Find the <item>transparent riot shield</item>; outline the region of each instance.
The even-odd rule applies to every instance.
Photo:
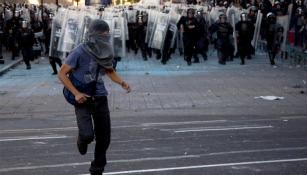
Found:
[[[121,16],[114,16],[114,29],[113,36],[114,56],[117,57],[124,57],[126,52],[126,47],[125,31],[125,22],[123,17]]]
[[[171,48],[174,48],[175,46],[177,36],[178,32],[177,24],[179,21],[181,17],[182,16],[174,11],[171,11],[169,15],[170,16],[169,25],[170,23],[168,31],[169,30],[172,34],[171,44]]]
[[[281,45],[281,49],[282,51],[286,51],[287,38],[290,24],[291,16],[292,12],[293,4],[290,4],[288,7],[288,14],[289,14],[291,15],[277,16],[277,23],[281,25],[282,26],[284,30],[283,31],[283,41]]]
[[[155,24],[157,16],[158,16],[158,12],[156,11],[151,10],[149,11],[148,12],[148,16],[147,29],[146,33],[145,42],[146,43],[149,45],[150,42],[151,44],[151,40],[154,29]]]
[[[162,50],[163,46],[169,23],[169,15],[167,14],[160,13],[156,21],[155,28],[154,26],[154,31],[152,37],[151,43],[148,45],[152,48]]]
[[[83,23],[84,13],[74,10],[69,10],[64,19],[63,25],[63,29],[64,29],[61,36],[60,41],[58,48],[58,50],[64,52],[68,53],[69,52],[75,47],[79,40],[81,30]]]
[[[237,42],[237,36],[235,28],[235,23],[236,25],[235,20],[235,13],[231,13],[229,14],[231,18],[230,19],[230,24],[232,25],[233,29],[233,38],[232,40],[234,48],[234,53],[237,53],[238,49]]]
[[[286,51],[286,44],[287,38],[287,34],[289,27],[289,16],[287,15],[283,15],[285,16],[277,16],[277,23],[281,25],[282,26],[284,30],[283,31],[283,39],[281,45],[280,44],[281,48],[280,46],[281,51]]]
[[[254,32],[253,39],[251,42],[251,43],[255,50],[257,50],[258,44],[257,45],[260,35],[260,34],[262,19],[263,15],[260,10],[258,10],[257,19],[256,18],[255,28]]]
[[[52,57],[63,58],[64,55],[63,52],[59,51],[58,48],[60,40],[60,38],[62,34],[63,20],[66,15],[67,11],[68,10],[64,9],[60,8],[56,16],[53,18],[52,25],[51,34],[50,43],[49,56]]]
[[[231,23],[232,18],[231,15],[234,14],[234,20],[235,24],[240,21],[240,14],[244,11],[239,8],[234,6],[231,6],[231,7],[227,9],[226,14],[227,17],[230,23]]]
[[[92,21],[93,19],[94,21],[94,18],[90,16],[86,15],[85,17],[84,15],[83,24],[80,30],[80,35],[79,39],[76,44],[77,45],[86,41],[87,37],[87,33],[90,25]]]

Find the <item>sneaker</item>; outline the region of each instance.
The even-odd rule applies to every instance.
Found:
[[[81,155],[85,155],[87,152],[88,144],[84,143],[81,142],[78,136],[77,145],[78,149]]]

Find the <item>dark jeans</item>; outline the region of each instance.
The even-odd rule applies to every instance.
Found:
[[[94,154],[94,159],[91,164],[90,172],[94,174],[101,174],[104,170],[104,168],[107,162],[106,159],[106,152],[110,144],[111,127],[110,126],[110,116],[107,97],[102,95],[101,97],[96,97],[93,99],[89,99],[85,104],[75,106],[75,111],[77,119],[77,123],[79,131],[79,137],[81,142],[88,144],[92,142],[95,137],[96,142]]]

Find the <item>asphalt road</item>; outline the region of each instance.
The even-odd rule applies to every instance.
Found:
[[[109,162],[105,174],[129,174],[184,175],[233,174],[237,175],[268,174],[302,175],[307,174],[307,116],[186,116],[174,116],[170,115],[152,116],[148,115],[131,117],[112,116],[112,143],[108,155]],[[89,147],[88,154],[84,156],[79,155],[76,146],[76,128],[73,116],[63,116],[53,117],[50,113],[50,117],[16,118],[12,119],[8,118],[1,120],[0,126],[15,128],[14,130],[0,130],[0,175],[61,175],[67,174],[76,175],[87,174],[89,163],[93,155],[93,144]]]
[[[307,175],[307,115],[306,103],[307,96],[298,92],[306,89],[306,71],[283,64],[276,68],[269,66],[267,60],[261,57],[248,61],[248,65],[240,66],[238,60],[225,66],[218,65],[216,59],[210,58],[207,62],[187,67],[181,59],[172,59],[170,63],[162,67],[160,63],[155,60],[145,62],[132,56],[119,63],[119,73],[132,84],[134,91],[130,94],[126,94],[118,87],[106,83],[110,93],[110,104],[112,124],[112,140],[108,155],[108,163],[105,174],[114,175],[235,175]],[[62,87],[54,76],[50,75],[51,71],[47,59],[43,59],[39,64],[33,64],[31,70],[25,70],[23,63],[0,77],[0,175],[83,175],[88,174],[88,169],[93,156],[93,143],[89,148],[88,153],[84,156],[79,155],[76,144],[77,129],[72,107],[65,102],[61,93]],[[253,98],[260,95],[276,95],[285,97],[285,100],[267,101]]]

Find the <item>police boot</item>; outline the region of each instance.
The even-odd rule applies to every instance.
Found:
[[[241,59],[241,63],[239,64],[244,65],[245,64],[245,60],[243,59]]]

